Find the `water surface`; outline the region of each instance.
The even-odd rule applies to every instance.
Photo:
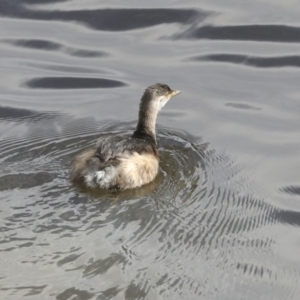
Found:
[[[292,1],[280,2],[248,1],[241,3],[216,1],[156,1],[149,3],[145,1],[122,1],[6,0],[0,2],[0,229],[0,293],[1,299],[180,299],[298,299],[300,291],[300,187],[299,182],[300,114],[300,44],[299,9]],[[75,155],[107,133],[128,134],[135,128],[139,100],[145,87],[157,82],[163,82],[183,92],[164,107],[158,118],[158,137],[161,160],[160,172],[154,182],[142,188],[119,193],[100,191],[85,191],[71,185],[68,180],[70,164]]]

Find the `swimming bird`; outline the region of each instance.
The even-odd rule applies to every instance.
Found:
[[[140,102],[138,120],[136,129],[132,135],[127,136],[111,135],[105,136],[100,138],[94,147],[85,150],[74,158],[71,169],[71,180],[86,187],[115,190],[122,190],[139,187],[153,181],[159,170],[159,158],[158,147],[156,137],[156,121],[158,113],[165,104],[173,97],[179,94],[180,90],[171,90],[169,86],[165,84],[158,83],[146,88]]]

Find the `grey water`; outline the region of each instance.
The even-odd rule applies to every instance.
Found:
[[[293,1],[241,1],[201,0],[175,1],[17,0],[1,0],[0,8],[0,299],[55,299],[59,300],[114,299],[265,299],[299,299],[300,284],[300,6]],[[136,125],[139,100],[145,88],[157,82],[169,84],[171,88],[181,90],[182,94],[170,101],[159,114],[157,128],[161,161],[159,174],[154,182],[141,188],[118,193],[103,191],[85,191],[73,186],[68,180],[70,164],[74,156],[106,134],[130,134]]]

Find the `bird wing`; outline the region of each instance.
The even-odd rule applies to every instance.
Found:
[[[156,147],[150,143],[143,140],[135,138],[131,136],[123,137],[125,136],[106,136],[108,137],[103,137],[99,139],[96,145],[96,155],[100,160],[101,162],[105,162],[109,161],[116,160],[124,155],[127,155],[136,152],[140,154],[145,153],[156,152]]]

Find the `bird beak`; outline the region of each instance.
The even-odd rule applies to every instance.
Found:
[[[169,95],[170,95],[170,99],[171,98],[181,93],[182,92],[178,90],[174,90],[172,91],[171,91]]]

